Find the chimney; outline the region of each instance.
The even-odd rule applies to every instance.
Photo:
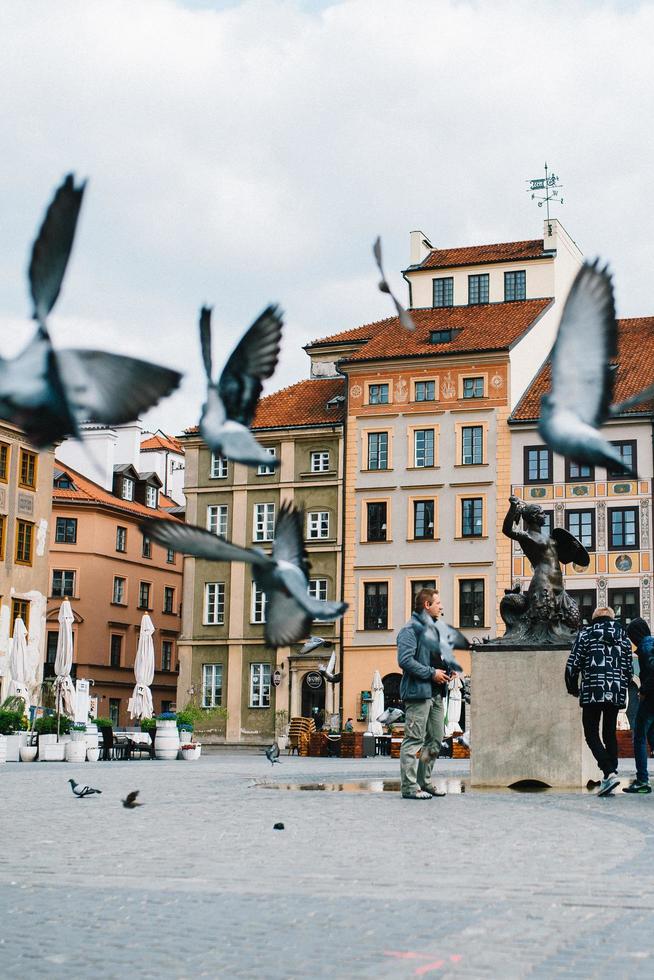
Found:
[[[420,264],[427,256],[434,247],[423,232],[419,230],[410,231],[410,264],[411,266]]]
[[[557,239],[559,231],[559,224],[558,219],[552,218],[544,220],[543,241],[545,251],[555,251],[557,247]]]

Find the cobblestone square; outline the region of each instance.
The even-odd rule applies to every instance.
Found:
[[[2,834],[0,925],[0,976],[31,976],[42,970],[51,978],[332,977],[605,977],[645,976],[652,969],[653,881],[652,796],[599,799],[589,793],[469,791],[467,762],[440,759],[434,773],[449,795],[419,804],[401,800],[396,788],[400,763],[384,758],[353,760],[284,757],[272,768],[262,753],[220,751],[194,763],[137,761],[88,764],[10,764],[0,767]],[[102,795],[75,800],[66,779],[71,777],[102,789]],[[120,797],[138,787],[144,806],[132,812],[121,807]],[[621,769],[624,784],[633,770],[628,759]]]

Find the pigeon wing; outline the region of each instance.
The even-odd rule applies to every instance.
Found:
[[[203,306],[200,312],[199,327],[200,335],[201,351],[206,374],[209,381],[212,379],[212,364],[211,341],[211,319],[212,309]]]
[[[270,305],[262,313],[243,336],[231,355],[221,375],[218,387],[228,418],[247,426],[252,423],[262,388],[262,381],[272,375],[278,360],[283,322],[281,313],[276,306]]]
[[[612,394],[614,372],[610,362],[617,354],[617,326],[611,277],[606,267],[600,270],[596,259],[593,263],[586,262],[578,272],[565,303],[557,337],[551,352],[552,394],[557,409],[568,410],[587,424],[597,428],[607,416]]]
[[[298,577],[293,574],[289,574],[282,570],[280,574],[285,588],[305,611],[312,620],[331,621],[340,618],[348,608],[348,603],[315,599],[309,595],[306,585],[303,587]],[[300,634],[296,642],[305,634]]]
[[[56,352],[55,356],[59,373],[72,415],[78,422],[91,421],[109,425],[124,423],[132,421],[178,387],[182,376],[179,372],[141,360],[98,351],[69,349]]]
[[[143,534],[162,545],[175,551],[212,561],[243,561],[247,563],[274,566],[274,561],[262,553],[233,544],[204,529],[191,525],[159,518],[146,518],[140,525]]]
[[[299,509],[288,503],[283,503],[276,521],[272,553],[275,560],[289,562],[301,570],[308,582],[310,567],[306,550],[304,544],[303,528],[304,518],[303,510]]]
[[[33,246],[28,272],[31,296],[33,301],[35,319],[42,325],[54,305],[59,294],[72,248],[79,213],[86,182],[75,188],[73,174],[68,174],[63,183],[57,190],[48,209]]]
[[[408,330],[415,331],[415,325],[412,318],[403,306],[399,302],[393,293],[386,279],[382,263],[381,239],[378,236],[373,246],[373,252],[381,277],[379,285],[379,290],[390,295],[397,312],[401,325]]]
[[[265,633],[266,643],[273,647],[288,646],[297,642],[308,633],[313,619],[294,598],[280,591],[276,590],[267,594]]]
[[[129,805],[134,803],[139,794],[139,790],[129,792],[126,796],[124,803]]]

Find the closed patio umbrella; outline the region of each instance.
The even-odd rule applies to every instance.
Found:
[[[23,698],[25,702],[25,714],[30,709],[30,697],[28,685],[28,666],[27,633],[23,619],[17,616],[14,626],[14,631],[11,643],[9,666],[11,678],[8,690],[9,696],[15,696]]]
[[[153,718],[153,705],[150,687],[154,679],[155,662],[154,657],[153,633],[155,628],[147,612],[142,618],[134,669],[136,682],[129,707],[130,714],[133,719]]]
[[[62,712],[69,717],[74,717],[75,689],[70,674],[73,661],[73,637],[72,626],[74,619],[72,608],[68,599],[64,599],[60,607],[58,617],[59,625],[55,663],[55,686],[57,713]]]
[[[379,671],[375,670],[373,677],[371,686],[372,700],[369,711],[369,718],[368,731],[378,736],[383,734],[383,724],[375,720],[384,712],[384,690],[381,676]]]

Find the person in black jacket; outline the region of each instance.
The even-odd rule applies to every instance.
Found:
[[[631,644],[622,625],[615,620],[614,610],[609,607],[599,607],[594,611],[591,624],[578,632],[566,665],[565,678],[568,693],[579,698],[585,739],[603,774],[598,795],[610,795],[619,784],[617,772],[618,758],[616,727],[618,711],[626,705],[627,689],[633,673]],[[602,723],[602,738],[598,731]]]
[[[636,648],[639,664],[640,687],[638,708],[633,729],[633,739],[636,768],[636,779],[628,786],[623,788],[623,792],[634,794],[651,794],[648,773],[648,745],[654,750],[654,639],[651,635],[649,626],[644,619],[637,617],[627,626],[627,635]]]

